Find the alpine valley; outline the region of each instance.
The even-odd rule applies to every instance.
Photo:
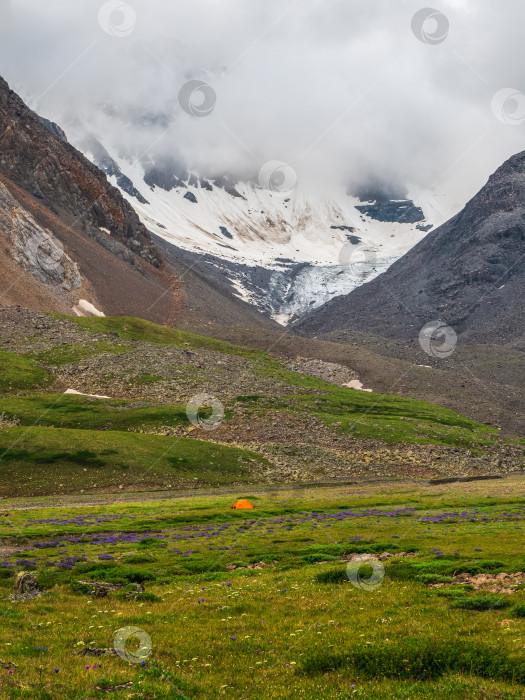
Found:
[[[0,700],[225,700],[525,700],[525,125],[523,1],[440,0],[439,10],[404,1],[236,0],[52,0],[46,3],[0,0],[0,443]]]

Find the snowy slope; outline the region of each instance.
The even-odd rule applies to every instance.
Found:
[[[429,217],[417,223],[400,223],[396,221],[379,221],[357,209],[363,202],[346,194],[343,188],[326,198],[303,191],[298,187],[290,192],[273,191],[251,182],[234,182],[233,187],[211,180],[200,180],[194,175],[176,179],[177,185],[169,189],[146,183],[147,175],[141,162],[121,158],[105,146],[115,166],[105,170],[115,186],[128,183],[123,193],[149,230],[181,249],[203,257],[206,261],[222,270],[239,297],[258,306],[283,324],[341,294],[346,293],[381,273],[425,235],[424,228],[441,224],[455,211],[434,193],[423,192],[413,195],[415,207],[422,202]],[[101,157],[87,151],[87,155],[96,163]],[[393,201],[393,206],[404,206],[405,202]]]

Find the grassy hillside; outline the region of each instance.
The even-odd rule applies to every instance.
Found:
[[[13,353],[0,350],[0,394],[9,393],[32,388],[39,388],[44,387],[51,382],[52,378],[51,374],[40,366],[37,362],[30,358]]]
[[[210,486],[252,481],[266,460],[245,450],[195,440],[113,431],[99,431],[53,428],[29,427],[4,429],[0,434],[0,490],[12,496],[58,494],[96,488],[108,491],[132,487],[136,489],[182,487],[201,485]]]
[[[3,495],[46,494],[85,490],[180,487],[192,484],[213,485],[260,481],[308,481],[379,475],[411,475],[434,476],[522,468],[523,450],[520,445],[501,442],[497,431],[440,406],[407,398],[358,391],[288,369],[285,361],[264,353],[129,318],[71,318],[54,315],[37,315],[10,330],[9,352],[1,351],[0,396],[0,488]],[[186,409],[191,396],[204,393],[216,397],[226,414],[215,430],[204,430],[191,424]],[[66,388],[114,397],[107,399],[62,394]]]
[[[189,425],[185,405],[150,405],[146,402],[121,399],[110,399],[98,400],[83,396],[58,394],[47,394],[21,397],[5,396],[0,397],[0,413],[18,417],[21,426],[40,426],[94,430],[127,430],[159,426]]]
[[[61,318],[66,318],[86,331],[111,334],[123,339],[154,343],[160,345],[178,346],[187,345],[194,348],[204,348],[224,353],[252,357],[262,353],[258,351],[239,347],[230,343],[205,337],[163,326],[141,319],[129,317],[65,317]]]

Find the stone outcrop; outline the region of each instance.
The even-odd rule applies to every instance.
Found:
[[[14,589],[15,593],[20,594],[24,594],[29,592],[36,591],[40,590],[36,580],[33,575],[27,572],[19,572],[16,577],[14,584]]]
[[[422,209],[416,206],[412,200],[394,200],[383,201],[377,200],[367,204],[356,206],[356,209],[371,218],[381,222],[400,223],[417,223],[425,220],[425,216]]]
[[[68,292],[81,287],[83,280],[76,263],[72,261],[65,251],[60,241],[48,230],[43,228],[35,221],[34,217],[17,202],[4,185],[0,181],[0,230],[7,234],[13,245],[13,257],[18,263],[41,282],[61,287]]]
[[[118,655],[117,651],[113,648],[103,648],[87,647],[75,653],[78,656],[92,656],[97,657],[114,656]]]
[[[113,593],[119,591],[122,587],[121,585],[108,583],[104,582],[82,581],[78,580],[77,583],[81,585],[89,588],[89,592],[95,597],[98,598],[107,597],[109,593]]]
[[[14,583],[14,595],[10,596],[9,599],[15,601],[20,601],[29,600],[40,595],[42,592],[34,576],[28,572],[21,571],[17,573]]]

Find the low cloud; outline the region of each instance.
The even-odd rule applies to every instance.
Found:
[[[489,0],[441,0],[423,26],[414,26],[414,17],[424,6],[421,2],[381,0],[306,0],[247,3],[242,0],[134,0],[103,3],[98,0],[49,0],[44,4],[29,0],[0,0],[0,72],[40,113],[62,124],[75,139],[85,129],[94,130],[104,143],[127,153],[172,155],[205,175],[226,172],[252,177],[267,160],[289,162],[302,182],[317,189],[372,180],[404,183],[421,188],[457,187],[467,196],[473,194],[504,159],[523,148],[525,124],[520,123],[520,104],[510,99],[503,109],[519,117],[510,125],[490,108],[494,95],[505,87],[525,92],[525,46],[522,39],[525,5],[518,0],[507,0],[504,11]],[[217,100],[205,117],[189,113],[179,101],[180,88],[190,80],[199,80],[211,87]],[[196,108],[203,95],[194,94]]]

